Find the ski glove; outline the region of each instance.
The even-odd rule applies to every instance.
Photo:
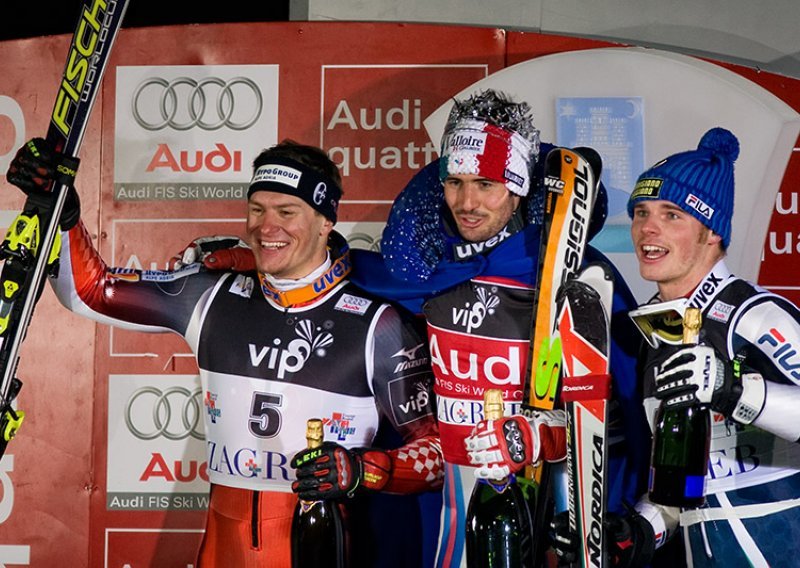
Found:
[[[564,414],[562,410],[537,412],[530,419],[517,415],[496,420],[482,420],[476,424],[471,433],[465,440],[465,444],[470,462],[477,467],[474,472],[476,478],[500,480],[513,473],[517,473],[525,467],[543,460],[550,462],[559,461],[566,456],[566,435]]]
[[[18,150],[9,167],[6,177],[8,182],[20,188],[28,197],[25,206],[26,211],[33,208],[39,213],[49,214],[55,205],[56,195],[51,190],[52,182],[57,181],[69,186],[59,222],[63,231],[69,230],[76,225],[80,217],[80,202],[73,183],[79,160],[54,152],[50,144],[42,138],[35,138],[30,140]]]
[[[369,448],[348,449],[333,442],[324,442],[320,447],[304,449],[293,457],[290,464],[296,471],[297,480],[292,483],[292,489],[302,499],[308,501],[327,499],[338,499],[352,496],[357,489],[379,491],[388,483],[391,473],[391,460],[388,454],[380,450]]]
[[[256,270],[255,261],[252,251],[246,243],[238,237],[225,235],[219,236],[200,237],[194,240],[180,252],[172,257],[169,263],[170,269],[177,270],[187,265],[198,262],[203,264],[208,270],[225,270],[239,272],[250,272]]]
[[[608,556],[609,565],[620,568],[629,568],[645,566],[651,562],[655,549],[655,535],[652,527],[648,521],[634,510],[623,515],[607,512],[604,519],[605,545]],[[578,535],[570,530],[568,511],[554,515],[551,525],[551,538],[553,548],[558,558],[558,565],[565,566],[577,564],[580,547]]]
[[[730,362],[724,359],[713,347],[702,345],[688,345],[680,348],[661,364],[655,377],[656,388],[655,397],[671,407],[686,406],[697,403],[710,405],[710,408],[728,418],[732,418],[743,423],[751,423],[759,414],[764,404],[765,390],[762,377],[757,374],[741,375],[739,361]]]

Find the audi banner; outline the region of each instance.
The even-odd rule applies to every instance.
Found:
[[[458,26],[335,23],[331,22],[198,25],[121,30],[84,142],[76,185],[81,197],[83,219],[99,252],[120,278],[131,277],[133,269],[161,269],[196,236],[243,234],[246,196],[253,158],[263,149],[286,138],[323,147],[341,169],[344,188],[337,227],[354,247],[380,251],[381,232],[393,199],[420,168],[437,156],[440,119],[455,95],[495,81],[512,94],[527,93],[544,140],[557,143],[560,131],[578,132],[605,152],[604,165],[623,201],[632,175],[624,166],[655,161],[643,140],[657,138],[690,147],[700,136],[689,125],[725,97],[709,100],[695,75],[680,78],[685,108],[659,112],[676,98],[670,90],[602,83],[602,78],[566,77],[551,58],[586,52],[585,68],[603,68],[599,52],[615,46],[590,40]],[[18,404],[28,417],[0,463],[0,566],[191,567],[205,526],[208,486],[203,417],[218,411],[212,395],[204,399],[191,349],[178,335],[146,334],[96,324],[68,313],[45,289],[22,350],[18,376],[25,383]],[[49,107],[58,87],[69,37],[54,36],[0,43],[4,79],[0,84],[0,170],[5,171],[17,148],[28,138],[46,133]],[[800,265],[797,192],[787,181],[800,175],[800,155],[794,154],[787,165],[770,162],[771,183],[780,189],[765,243],[751,242],[734,228],[734,238],[764,253],[759,282],[798,301]],[[768,94],[790,110],[800,109],[800,81],[704,61],[712,69],[736,74],[752,89]],[[785,132],[770,147],[771,157],[788,155],[797,138],[789,111],[752,123],[750,128]],[[427,395],[420,391],[408,399],[398,387],[391,392],[399,421],[412,421]],[[7,187],[0,195],[0,225],[7,227],[23,205],[23,196]],[[637,277],[629,260],[606,238],[615,261],[632,280]],[[651,66],[619,65],[630,77],[652,82]],[[518,79],[516,64],[541,61],[542,65]],[[635,101],[640,112],[624,114],[622,101]],[[396,365],[415,365],[413,352],[397,358]],[[618,214],[619,236],[624,241],[627,219]]]

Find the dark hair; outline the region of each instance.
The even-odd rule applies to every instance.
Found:
[[[319,147],[301,144],[290,139],[286,139],[273,146],[262,151],[255,159],[253,163],[253,171],[262,165],[269,163],[272,158],[279,157],[289,158],[301,163],[311,169],[328,177],[338,185],[341,190],[342,186],[341,176],[338,167],[333,163],[325,152]]]

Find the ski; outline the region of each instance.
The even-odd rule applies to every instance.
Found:
[[[559,305],[558,326],[563,356],[561,399],[565,406],[567,429],[567,463],[569,526],[580,544],[578,557],[580,567],[603,568],[607,566],[603,521],[606,509],[608,446],[607,434],[608,408],[611,391],[610,362],[610,318],[613,296],[613,276],[609,267],[601,262],[588,266],[562,286],[558,293]]]
[[[523,413],[527,415],[536,410],[550,410],[555,407],[559,393],[562,359],[562,350],[556,321],[557,293],[560,287],[580,270],[588,238],[590,220],[597,194],[602,160],[597,152],[589,148],[570,149],[555,148],[546,155],[544,167],[545,205],[539,256],[538,280],[534,298],[534,315],[532,336],[528,355],[523,397]],[[536,498],[533,514],[535,535],[546,531],[551,507],[550,475],[548,463],[527,467],[525,477],[536,486]],[[538,564],[542,561],[543,550],[537,550]],[[566,503],[560,503],[559,510],[566,508]],[[565,477],[561,471],[556,481]]]
[[[68,188],[76,173],[78,153],[109,56],[129,0],[82,0],[80,14],[70,45],[46,137],[47,141],[64,157],[58,168],[59,178],[50,189],[57,195],[52,212],[46,215],[26,205],[25,209],[11,225],[0,248],[0,258],[5,260],[0,276],[0,380],[0,459],[22,423],[25,414],[11,406],[23,385],[16,375],[20,348],[30,323],[35,305],[42,291],[46,275],[57,269],[57,259],[60,248],[58,221],[66,199]]]

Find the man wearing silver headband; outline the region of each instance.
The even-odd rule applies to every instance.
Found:
[[[445,466],[445,483],[437,566],[464,566],[464,540],[467,503],[476,479],[519,473],[526,464],[564,459],[566,451],[563,410],[540,412],[529,420],[519,414],[532,325],[544,196],[542,156],[554,146],[540,142],[528,104],[515,102],[503,94],[488,90],[454,103],[443,136],[440,159],[424,168],[395,200],[382,240],[383,263],[397,284],[373,288],[386,297],[403,299],[411,309],[422,309],[427,321],[441,444]],[[644,415],[636,385],[634,331],[626,314],[636,303],[618,272],[612,320],[611,362],[614,399],[612,407],[608,505],[616,524],[609,528],[609,549],[617,565],[632,565],[642,560],[624,546],[637,519],[625,514],[624,502],[633,504],[645,489],[648,443]],[[508,417],[491,425],[482,419],[482,393],[489,388],[502,388]],[[503,428],[510,423],[522,435],[521,461],[511,459]],[[604,188],[593,216],[593,234],[600,230],[605,216],[606,200]],[[535,534],[537,550],[548,545],[546,534]],[[589,246],[586,259],[609,261]],[[358,282],[367,264],[360,254]]]
[[[321,149],[286,141],[262,152],[254,161],[254,174],[248,191],[246,239],[255,256],[256,271],[247,273],[209,272],[194,263],[173,272],[123,270],[107,267],[93,247],[90,235],[80,220],[78,199],[69,200],[58,276],[50,279],[57,296],[68,309],[97,321],[138,331],[179,333],[197,356],[203,392],[208,477],[212,485],[206,529],[196,565],[200,567],[290,566],[290,526],[298,492],[311,499],[336,498],[378,490],[408,494],[441,486],[440,453],[429,391],[431,380],[424,340],[402,312],[348,282],[351,261],[344,239],[333,230],[342,191],[338,169]],[[46,201],[57,156],[43,139],[34,139],[20,149],[9,170],[8,180],[30,195]],[[387,421],[402,437],[405,444],[398,450],[382,451],[371,447],[381,420]],[[312,417],[324,419],[326,440],[313,456],[306,455],[306,420]],[[356,553],[373,548],[355,540]],[[350,565],[364,565],[371,560],[357,556]],[[405,365],[398,365],[397,354],[404,354]],[[398,409],[397,400],[407,403]]]

